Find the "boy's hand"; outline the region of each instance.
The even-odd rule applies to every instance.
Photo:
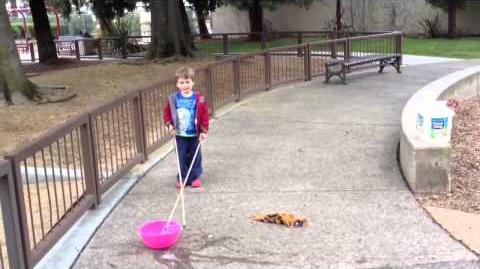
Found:
[[[168,126],[167,124],[167,129],[171,135],[175,135],[176,133],[175,129],[170,123]]]
[[[204,142],[205,141],[207,137],[207,133],[200,133],[200,134],[199,138],[200,142]]]

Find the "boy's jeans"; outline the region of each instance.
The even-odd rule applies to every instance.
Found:
[[[195,153],[196,148],[199,143],[199,136],[192,137],[188,137],[176,136],[177,145],[180,163],[182,179],[184,180],[187,174],[190,165]],[[191,185],[194,180],[199,178],[203,172],[202,164],[202,160],[201,149],[199,149],[195,162],[190,173],[189,177],[187,181],[187,185]]]

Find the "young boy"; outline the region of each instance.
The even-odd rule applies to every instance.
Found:
[[[188,179],[185,178],[199,142],[203,142],[207,137],[209,125],[208,105],[204,97],[197,91],[193,91],[194,81],[194,70],[189,67],[182,67],[175,72],[177,80],[176,84],[178,91],[170,95],[163,112],[163,119],[166,126],[171,133],[176,135],[176,139],[180,163],[182,180],[187,180],[186,185],[196,188],[201,187],[201,182],[200,177],[203,171],[202,164],[202,158],[200,150],[197,155],[195,161]],[[180,183],[177,179],[176,187],[180,189]]]

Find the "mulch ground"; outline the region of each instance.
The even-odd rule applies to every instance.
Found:
[[[455,115],[452,133],[450,163],[451,161],[451,172],[452,192],[448,193],[418,195],[419,200],[425,205],[454,209],[475,213],[480,213],[480,97],[477,97],[461,102],[460,107],[461,110]]]

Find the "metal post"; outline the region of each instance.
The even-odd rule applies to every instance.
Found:
[[[401,32],[396,32],[396,43],[395,41],[396,48],[395,50],[396,54],[400,55],[400,65],[402,65],[403,51],[403,36]]]
[[[349,37],[347,37],[345,42],[345,46],[344,51],[345,49],[344,56],[344,60],[347,61],[350,59],[351,53],[351,41]]]
[[[210,109],[210,113],[212,117],[215,115],[215,104],[214,95],[213,90],[214,92],[213,85],[213,80],[211,67],[207,67],[205,70],[206,78],[206,83],[207,97]]]
[[[99,60],[103,60],[103,55],[102,44],[101,39],[97,39],[96,42],[96,44],[98,55]]]
[[[23,249],[23,255],[25,259],[26,268],[33,268],[33,259],[31,256],[32,254],[30,246],[30,239],[29,234],[27,217],[24,194],[24,184],[20,170],[20,166],[21,160],[19,160],[17,156],[13,155],[13,156],[8,155],[4,157],[9,160],[12,171],[13,184],[16,197],[15,196],[16,201],[18,216],[19,224],[19,228],[21,236],[21,240]]]
[[[261,49],[266,49],[267,47],[267,35],[265,31],[262,31],[261,34]]]
[[[335,40],[330,44],[331,56],[332,59],[336,59],[337,57],[337,49],[336,42]]]
[[[127,49],[126,47],[127,43],[127,39],[125,38],[121,38],[121,42],[122,56],[123,59],[127,59]]]
[[[297,35],[297,44],[300,45],[303,43],[303,34],[302,32],[298,32]],[[303,48],[299,48],[297,51],[298,57],[302,57],[303,55]]]
[[[143,163],[147,160],[148,156],[146,148],[146,136],[143,119],[143,115],[142,111],[143,103],[141,99],[140,92],[138,92],[138,94],[133,100],[133,115],[134,113],[133,123],[136,141],[137,149],[137,153],[141,153],[143,156],[142,164]]]
[[[297,35],[297,44],[302,44],[303,42],[303,32],[298,32]]]
[[[101,197],[99,185],[99,180],[97,168],[96,151],[97,151],[93,132],[92,128],[93,124],[93,117],[89,115],[89,119],[86,124],[81,124],[80,129],[81,148],[84,161],[84,172],[86,188],[86,194],[95,196],[95,203],[93,206],[94,208],[101,203]]]
[[[35,56],[34,44],[33,43],[29,43],[30,53],[31,57],[31,61],[34,62],[36,61]]]
[[[233,78],[234,87],[234,91],[235,91],[237,95],[236,102],[240,101],[241,99],[240,77],[240,58],[238,55],[233,61],[233,72],[234,80]]]
[[[80,55],[79,44],[78,40],[75,40],[74,44],[75,46],[75,50],[76,60],[79,61],[80,61]]]
[[[224,55],[228,55],[229,54],[228,41],[228,34],[224,34],[222,35],[223,43],[223,51]]]
[[[306,81],[310,81],[311,79],[311,60],[310,45],[311,44],[307,43],[304,48],[304,54],[303,52],[304,58],[304,63],[305,79]]]
[[[9,263],[9,268],[22,269],[27,268],[27,259],[25,252],[24,240],[28,240],[28,238],[22,239],[20,216],[18,208],[13,176],[10,162],[6,161],[0,161],[0,198],[2,210],[2,215],[4,228],[4,232]]]
[[[270,52],[268,51],[266,52],[265,53],[265,59],[264,64],[265,70],[265,79],[266,89],[267,91],[271,89],[272,85],[271,76],[271,59]]]

